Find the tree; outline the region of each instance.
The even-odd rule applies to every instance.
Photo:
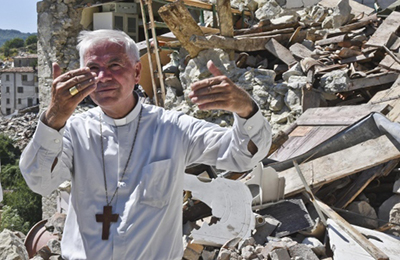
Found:
[[[4,47],[7,47],[11,49],[12,48],[17,48],[24,47],[25,42],[24,41],[23,39],[19,38],[14,38],[14,39],[7,41],[4,43]]]
[[[13,140],[3,134],[0,134],[0,160],[3,165],[10,164],[14,164],[16,159],[20,157],[21,153],[19,149],[13,145]]]
[[[27,46],[32,44],[36,44],[38,40],[36,35],[32,35],[28,37],[25,41],[25,45]]]
[[[32,192],[26,183],[19,169],[19,162],[20,150],[16,148],[13,141],[5,135],[0,134],[0,156],[2,157],[1,174],[1,183],[4,191],[3,204],[11,208],[7,212],[7,222],[3,226],[3,219],[1,224],[0,231],[4,228],[7,228],[13,230],[18,230],[25,233],[36,223],[41,220],[42,214],[41,205],[41,196]]]

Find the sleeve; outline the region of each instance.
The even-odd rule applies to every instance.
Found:
[[[63,182],[71,178],[71,168],[65,163],[66,159],[63,152],[63,138],[64,128],[59,131],[53,129],[45,125],[40,119],[36,130],[32,139],[22,153],[19,165],[21,172],[27,184],[31,189],[33,191],[44,196],[48,195],[52,192]],[[57,157],[57,163],[52,172],[53,162]]]
[[[234,124],[232,128],[222,128],[215,124],[209,123],[202,120],[192,119],[187,131],[190,144],[187,156],[187,164],[200,163],[211,165],[215,165],[217,169],[221,169],[233,171],[246,171],[251,169],[268,154],[271,144],[272,133],[270,125],[259,109],[250,119],[241,118],[234,113]],[[247,146],[250,140],[258,147],[257,151],[253,156],[248,150]]]

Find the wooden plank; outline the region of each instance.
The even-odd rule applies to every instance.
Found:
[[[368,186],[368,184],[376,178],[381,176],[385,176],[388,174],[398,165],[399,161],[398,159],[387,162],[387,163],[373,167],[362,172],[351,184],[351,185],[346,187],[341,194],[338,195],[335,204],[334,204],[336,208],[346,208],[351,202],[355,200],[358,195]]]
[[[399,74],[394,72],[387,72],[389,73],[384,72],[386,73],[376,74],[371,74],[364,78],[351,79],[347,89],[345,90],[348,91],[352,91],[358,89],[366,88],[370,87],[379,86],[392,83],[397,79]]]
[[[336,134],[343,130],[347,126],[297,126],[289,135],[289,139],[273,154],[268,158],[278,161],[284,161],[297,156],[303,154],[313,148],[325,141]]]
[[[234,35],[233,23],[230,0],[217,0],[217,10],[219,18],[219,22],[220,32],[222,36],[229,37],[233,37]],[[229,50],[229,56],[230,60],[234,60],[234,50]]]
[[[384,135],[374,139],[368,140],[357,145],[335,152],[300,165],[301,170],[306,180],[310,187],[314,187],[322,185],[375,166],[394,159],[400,158],[400,152],[388,138],[388,137]],[[285,197],[294,195],[304,190],[304,186],[295,168],[292,167],[284,171],[278,173],[278,177],[285,177],[286,181],[285,190]]]
[[[321,201],[317,200],[317,202],[322,211],[331,219],[352,239],[361,247],[368,252],[368,253],[373,259],[380,260],[387,260],[390,258],[363,235],[354,227],[351,225],[332,209]],[[332,224],[329,221],[327,222]]]
[[[289,67],[297,62],[289,50],[277,41],[274,39],[272,39],[265,44],[265,49],[267,50],[276,57],[282,61],[289,66]]]
[[[382,47],[388,44],[389,41],[392,34],[396,33],[396,32],[400,27],[400,12],[394,11],[382,22],[382,23],[375,32],[365,44],[365,46],[371,46]]]
[[[191,57],[196,57],[201,50],[204,49],[191,43],[189,38],[194,35],[204,36],[203,32],[197,24],[184,4],[183,1],[177,1],[160,7],[158,12],[161,17],[167,25],[171,31],[181,43],[184,48],[188,51]]]
[[[305,111],[296,121],[298,125],[348,125],[352,124],[372,112],[382,112],[387,110],[387,105],[377,104],[360,104],[362,105],[351,106],[331,107],[311,108]]]
[[[398,77],[391,87],[388,89],[381,91],[377,93],[372,97],[368,103],[373,104],[396,100],[400,98],[400,76],[398,76]]]
[[[151,73],[153,73],[150,69],[148,54],[149,55],[147,52],[139,58],[142,65],[141,76],[139,83],[143,88],[147,95],[151,98],[153,98],[153,88],[151,78]],[[163,50],[159,52],[160,56],[161,64],[163,65],[167,64],[170,60],[170,57],[167,55],[171,53],[172,52],[167,50]],[[152,54],[153,68],[156,68],[155,54],[154,53]],[[161,86],[160,85],[159,81],[157,79],[156,82],[157,87]]]
[[[318,45],[322,46],[324,45],[335,44],[341,42],[347,41],[348,39],[347,35],[346,34],[342,34],[344,35],[341,35],[329,38],[316,41],[315,44]]]
[[[399,72],[400,72],[400,63],[398,62],[389,55],[386,55],[379,64],[379,66],[389,70],[393,70]]]
[[[339,64],[345,64],[357,62],[365,62],[370,60],[374,57],[375,53],[375,51],[373,51],[368,53],[362,54],[357,56],[344,59],[338,60]]]

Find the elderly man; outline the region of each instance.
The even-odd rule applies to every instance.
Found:
[[[72,180],[72,187],[64,234],[62,240],[62,256],[66,259],[181,259],[183,254],[182,241],[182,198],[184,170],[189,164],[199,163],[214,165],[220,169],[242,171],[251,169],[267,154],[271,140],[271,131],[269,125],[248,93],[235,85],[210,62],[209,69],[215,76],[192,84],[191,100],[202,109],[224,109],[234,113],[235,126],[228,129],[179,113],[165,110],[156,106],[141,104],[133,90],[140,77],[141,65],[136,44],[125,33],[111,30],[83,31],[79,37],[78,47],[82,68],[62,74],[59,65],[53,64],[52,98],[48,109],[41,115],[35,135],[21,156],[20,168],[31,190],[47,196],[65,180]],[[88,94],[98,106],[76,116],[71,116],[77,106]]]

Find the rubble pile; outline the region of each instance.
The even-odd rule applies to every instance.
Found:
[[[37,113],[27,113],[15,115],[11,117],[0,117],[0,132],[15,141],[16,146],[22,151],[28,143],[31,138],[32,137],[37,125]]]
[[[180,39],[181,47],[179,54],[173,52],[171,64],[164,66],[166,90],[165,107],[182,111],[188,114],[226,126],[232,125],[232,120],[227,113],[219,111],[209,112],[198,111],[186,97],[189,92],[190,83],[210,76],[206,68],[206,62],[210,59],[217,63],[222,71],[236,83],[248,91],[259,104],[265,117],[269,119],[273,127],[273,134],[285,129],[291,124],[309,107],[336,106],[367,103],[376,92],[389,88],[396,79],[400,71],[399,58],[395,58],[399,51],[398,23],[399,13],[395,11],[386,18],[377,16],[373,9],[353,1],[341,0],[336,6],[326,0],[302,9],[284,9],[274,1],[267,1],[266,5],[258,4],[263,7],[272,5],[280,8],[267,17],[259,17],[259,22],[251,27],[234,30],[234,38],[217,35],[194,35],[189,39]],[[179,67],[179,73],[169,73],[172,64]],[[231,59],[229,55],[231,51],[235,51],[235,58]],[[176,29],[170,26],[173,33]]]

